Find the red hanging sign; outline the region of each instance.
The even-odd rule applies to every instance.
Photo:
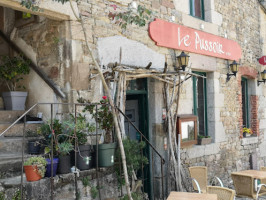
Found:
[[[263,65],[266,65],[266,56],[262,56],[262,57],[258,59],[259,63]]]
[[[227,39],[218,36],[180,25],[172,23],[159,19],[155,19],[155,21],[151,22],[149,26],[149,33],[152,40],[156,42],[156,45],[195,53],[210,56],[226,59],[238,61],[241,57],[241,49],[237,42]]]

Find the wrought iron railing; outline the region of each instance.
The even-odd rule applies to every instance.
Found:
[[[21,200],[24,199],[23,184],[24,186],[23,179],[23,168],[25,153],[25,147],[26,119],[26,115],[33,111],[36,108],[43,105],[50,106],[51,132],[53,129],[53,120],[55,119],[54,114],[54,106],[72,106],[74,109],[75,129],[74,127],[75,147],[76,153],[78,148],[77,145],[76,128],[78,108],[80,107],[91,106],[91,105],[95,106],[96,116],[98,116],[98,106],[101,106],[101,104],[77,103],[39,103],[35,104],[21,115],[18,119],[2,132],[0,136],[2,136],[16,124],[23,119],[24,123],[23,129],[22,152],[22,156],[21,161],[22,159],[21,170],[21,181],[20,188]],[[158,156],[160,160],[160,167],[161,175],[156,177],[155,177],[154,173],[150,173],[153,174],[152,181],[156,178],[161,180],[161,199],[165,200],[164,179],[163,166],[165,162],[163,157],[156,149],[147,138],[130,120],[119,108],[115,109],[124,116],[128,123],[128,127],[131,126],[140,134],[141,141],[145,141],[145,142],[151,150],[152,157],[150,161],[151,166],[154,166],[154,155]],[[98,144],[99,140],[98,135],[98,130],[97,117],[95,117],[95,121],[96,129],[95,131],[96,135],[96,174],[98,189],[100,184],[99,182],[99,178],[98,171],[99,173],[98,158]],[[50,193],[51,200],[55,199],[54,198],[54,186],[53,167],[51,167],[51,173],[50,180],[51,184]],[[75,191],[76,199],[78,199],[77,173],[74,173]],[[51,137],[51,166],[53,166],[53,156],[54,158],[53,146],[54,144],[53,137]],[[77,171],[77,157],[75,152],[75,171]],[[144,167],[142,164],[142,178],[144,181]],[[101,194],[99,189],[99,197],[101,200]],[[152,198],[155,199],[154,192]],[[121,189],[121,191],[121,197],[123,194]],[[143,156],[143,151],[142,154]]]

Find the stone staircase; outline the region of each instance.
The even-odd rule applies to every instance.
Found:
[[[24,124],[22,123],[18,123],[12,127],[9,131],[7,131],[4,135],[0,136],[0,183],[6,180],[5,179],[17,176],[21,174],[22,149],[23,134],[23,130]],[[14,111],[0,110],[0,134],[20,116],[25,112],[23,111]],[[26,124],[26,130],[30,130],[35,131],[41,124]],[[25,138],[25,145],[24,143],[25,154],[24,159],[26,159],[30,156],[27,152],[27,144],[28,138]]]

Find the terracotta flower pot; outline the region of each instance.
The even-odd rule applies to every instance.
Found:
[[[30,165],[31,166],[24,166],[24,169],[26,176],[27,181],[37,181],[41,179],[42,178],[40,174],[38,172],[37,167],[35,164],[34,166]]]

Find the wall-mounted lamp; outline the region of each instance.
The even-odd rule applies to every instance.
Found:
[[[239,64],[234,60],[232,64],[228,65],[228,69],[229,67],[232,72],[232,74],[228,73],[227,74],[227,79],[225,80],[229,81],[231,77],[232,76],[236,76],[237,71],[238,73],[239,68]]]
[[[261,74],[261,81],[258,80],[257,83],[259,87],[260,83],[264,82],[263,83],[265,84],[266,80],[266,70],[265,70],[259,74]]]
[[[184,53],[184,52],[183,50],[179,56],[177,56],[177,58],[180,68],[181,66],[181,69],[177,69],[180,70],[182,69],[184,72],[186,67],[187,67],[190,55],[189,57],[188,55]]]

